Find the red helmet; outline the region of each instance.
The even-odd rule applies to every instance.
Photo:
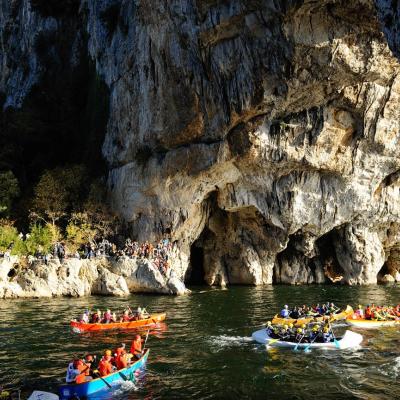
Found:
[[[141,338],[140,334],[136,334],[135,337],[136,341],[138,339],[142,339]]]
[[[91,355],[87,355],[86,357],[86,361],[89,361],[87,362],[93,361],[93,356]]]

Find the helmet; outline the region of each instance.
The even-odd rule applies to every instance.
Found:
[[[288,307],[288,305],[285,305],[284,308],[287,309]]]
[[[329,332],[329,328],[328,327],[324,327],[323,332],[325,333]]]
[[[107,356],[111,356],[112,355],[112,351],[108,349],[106,350],[105,351],[105,355]]]
[[[302,329],[301,328],[297,328],[297,332],[300,333],[302,332]]]
[[[361,309],[363,307],[360,305],[358,305],[358,308]]]
[[[293,328],[293,323],[289,323],[289,328]]]
[[[304,329],[306,328],[306,325],[304,324],[303,323],[301,327]]]
[[[319,330],[319,326],[317,325],[315,325],[312,330],[315,332]]]
[[[271,321],[267,321],[267,326],[271,326],[272,325]]]
[[[283,327],[286,331],[288,329],[288,325],[285,324]]]
[[[90,355],[86,355],[86,361],[91,362],[89,361],[93,361],[93,356],[89,354]]]

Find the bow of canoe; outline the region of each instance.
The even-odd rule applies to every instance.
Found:
[[[133,381],[135,378],[135,372],[143,368],[146,364],[149,353],[149,349],[146,349],[142,357],[132,365],[128,367],[101,378],[97,378],[90,381],[78,384],[67,384],[59,386],[59,392],[60,400],[70,400],[78,398],[84,398],[97,392],[105,390],[111,390],[119,388],[122,383],[127,380]]]
[[[82,332],[99,331],[104,330],[119,329],[123,330],[132,329],[136,329],[140,327],[154,325],[166,319],[166,313],[150,314],[149,318],[133,321],[128,322],[106,323],[88,323],[88,324],[72,320],[70,323],[71,328],[76,332],[80,333]]]

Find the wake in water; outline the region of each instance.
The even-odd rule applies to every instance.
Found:
[[[216,349],[221,350],[225,348],[234,347],[238,347],[243,345],[243,343],[248,343],[253,341],[254,340],[250,337],[234,336],[222,335],[218,335],[220,336],[213,336],[209,337],[207,341]]]

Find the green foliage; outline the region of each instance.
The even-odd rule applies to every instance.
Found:
[[[59,229],[49,224],[43,226],[39,224],[33,224],[30,228],[30,232],[29,236],[25,241],[26,248],[28,254],[34,255],[36,251],[47,253],[51,252],[52,247],[59,238]]]
[[[6,220],[2,220],[1,222],[0,220],[0,251],[3,252],[10,248],[11,245],[15,245],[20,240],[17,229],[13,226],[11,222]]]
[[[14,175],[12,171],[8,171],[4,172],[0,172],[0,215],[9,216],[13,200],[17,198],[20,193],[18,181]]]
[[[66,229],[67,239],[68,243],[68,247],[71,252],[75,252],[83,245],[91,241],[96,237],[97,231],[91,227],[86,218],[84,214],[74,214],[74,220],[69,223]]]

